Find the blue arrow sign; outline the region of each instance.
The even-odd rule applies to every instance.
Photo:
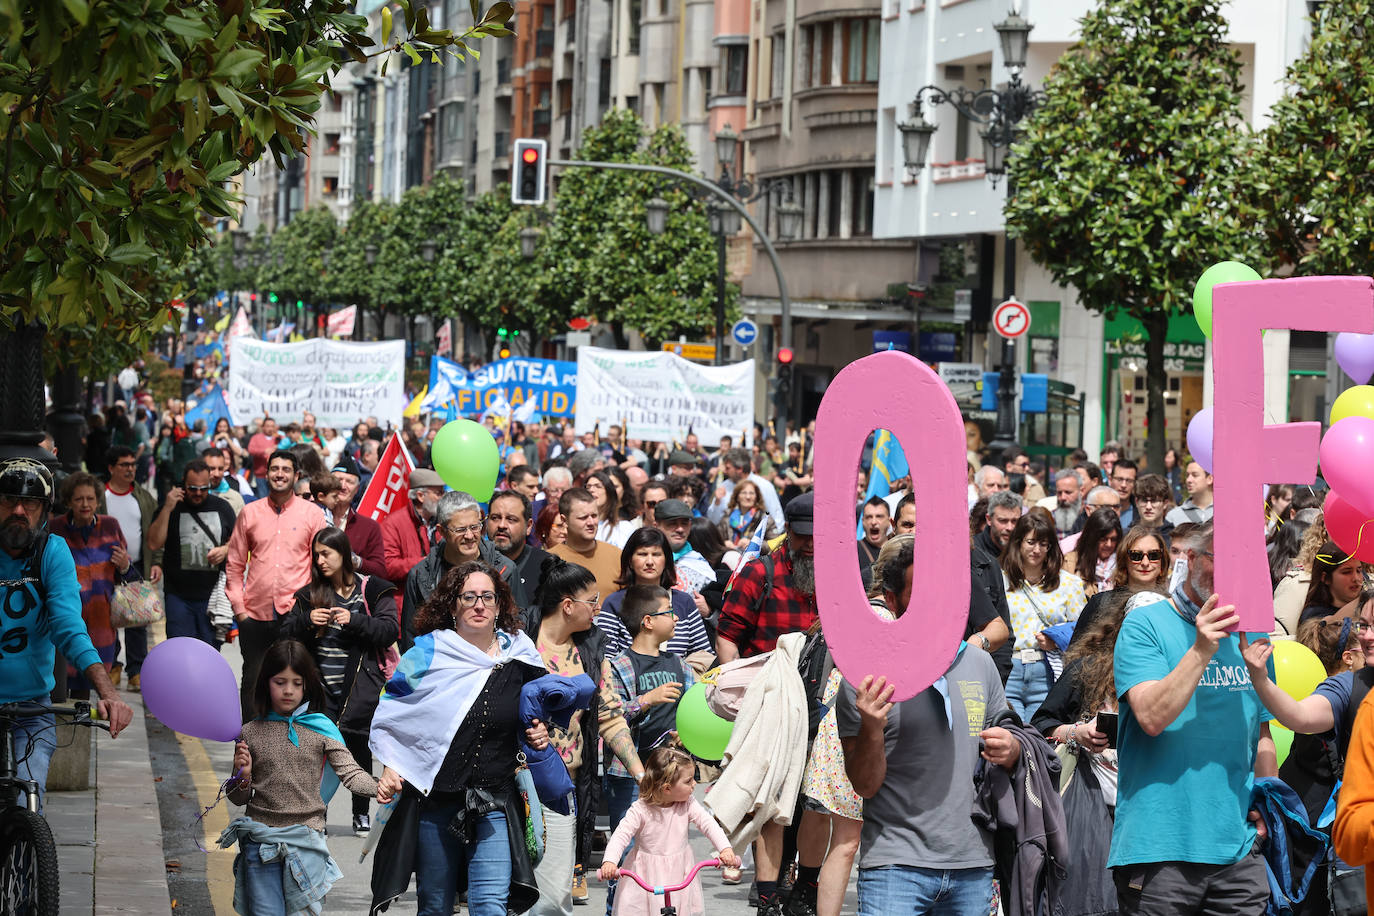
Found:
[[[751,345],[758,338],[758,327],[754,321],[747,319],[741,319],[732,326],[731,334],[735,342],[744,347]]]

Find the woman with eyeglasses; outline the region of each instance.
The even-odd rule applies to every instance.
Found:
[[[1315,624],[1321,633],[1334,633],[1333,648],[1324,665],[1338,659],[1352,634],[1358,641],[1361,658],[1319,684],[1310,696],[1298,701],[1279,688],[1272,677],[1268,662],[1274,648],[1268,637],[1251,642],[1241,633],[1241,644],[1250,679],[1262,702],[1279,724],[1295,732],[1289,753],[1279,771],[1279,777],[1299,794],[1314,825],[1326,807],[1338,781],[1338,772],[1354,749],[1352,743],[1356,714],[1374,683],[1374,599],[1374,588],[1366,586],[1357,594],[1357,617],[1319,617],[1299,625],[1299,632]],[[1302,904],[1293,908],[1296,916],[1312,916],[1329,912],[1327,869],[1319,869]]]
[[[574,712],[566,730],[550,723],[549,738],[558,750],[573,782],[576,796],[576,816],[565,816],[546,808],[544,813],[546,832],[545,854],[536,870],[540,899],[529,912],[541,916],[571,916],[574,897],[586,901],[587,887],[582,864],[593,860],[592,841],[603,788],[597,766],[598,737],[637,783],[644,771],[618,697],[611,685],[611,671],[603,635],[594,623],[600,605],[595,576],[586,568],[553,556],[543,562],[536,606],[527,614],[526,629],[548,671],[567,678],[586,673],[599,685],[588,709]]]
[[[1061,787],[1071,843],[1067,883],[1059,899],[1068,905],[1063,916],[1084,916],[1117,910],[1117,896],[1106,864],[1116,800],[1117,774],[1115,719],[1118,707],[1114,679],[1114,645],[1132,599],[1141,594],[1167,595],[1171,561],[1160,535],[1153,529],[1136,525],[1125,534],[1118,549],[1112,587],[1093,596],[1079,619],[1065,659],[1065,669],[1031,720],[1032,727],[1057,746],[1063,765]]]
[[[387,683],[371,723],[370,750],[385,766],[379,784],[400,797],[377,845],[373,868],[373,913],[404,894],[414,873],[419,916],[452,916],[461,869],[465,870],[468,910],[474,916],[499,916],[528,910],[539,895],[525,845],[525,814],[514,780],[520,736],[535,750],[548,746],[548,735],[543,723],[521,729],[518,704],[521,686],[548,673],[532,640],[521,631],[522,623],[509,589],[496,570],[482,561],[463,562],[447,572],[414,616],[415,641]]]

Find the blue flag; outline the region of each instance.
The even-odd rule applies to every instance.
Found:
[[[205,419],[206,429],[212,431],[221,416],[229,420],[231,427],[233,423],[223,391],[218,385],[213,385],[206,394],[197,404],[186,411],[185,419],[188,426],[193,426],[198,419]]]

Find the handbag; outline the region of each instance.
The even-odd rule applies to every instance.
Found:
[[[162,598],[156,585],[146,580],[139,579],[135,581],[116,585],[109,612],[113,628],[141,627],[163,619],[164,613]]]
[[[1339,861],[1332,853],[1328,862],[1328,890],[1330,905],[1330,911],[1333,916],[1365,916],[1367,910],[1364,866],[1352,868]]]
[[[234,624],[234,620],[232,606],[227,597],[226,587],[227,579],[226,572],[221,571],[208,599],[207,612],[212,626],[218,639],[223,643]]]
[[[527,855],[532,866],[537,866],[543,858],[546,836],[542,804],[539,799],[532,774],[527,765],[524,753],[520,752],[516,756],[517,763],[515,774],[516,787],[524,807],[525,819],[525,845]]]

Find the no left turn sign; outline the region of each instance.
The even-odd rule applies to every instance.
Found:
[[[1027,305],[1013,298],[1005,301],[998,305],[993,314],[992,321],[993,327],[997,334],[1008,339],[1018,338],[1026,334],[1030,326],[1030,315]]]

